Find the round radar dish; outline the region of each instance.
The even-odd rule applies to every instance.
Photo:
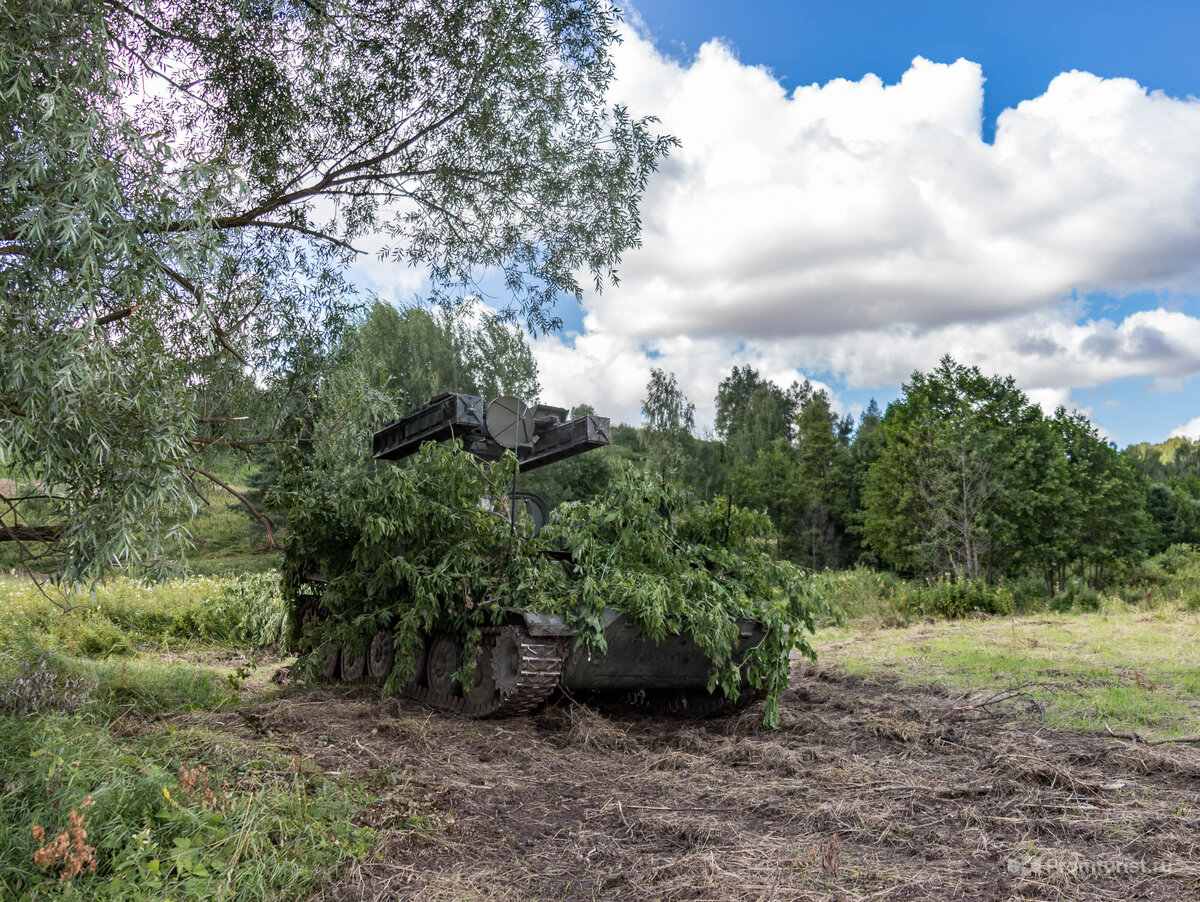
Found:
[[[528,408],[519,398],[508,396],[502,396],[489,403],[485,415],[485,426],[492,439],[505,448],[512,449],[532,446],[532,424],[526,416]]]

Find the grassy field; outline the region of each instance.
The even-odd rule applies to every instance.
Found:
[[[1156,739],[1200,734],[1200,614],[1166,607],[1145,611],[1114,602],[1104,612],[1081,614],[1044,613],[1015,617],[918,623],[904,628],[864,630],[855,626],[822,630],[816,644],[822,661],[854,676],[893,679],[908,685],[935,686],[981,698],[1004,695],[1015,706],[1053,727],[1084,732],[1140,734]]]
[[[488,850],[466,891],[459,872],[438,872],[448,898],[493,898],[491,880],[512,898],[602,898],[585,866],[560,862],[568,884],[520,871],[520,833],[462,838],[458,824],[468,816],[483,824],[508,816],[470,787],[517,786],[527,766],[556,768],[592,786],[591,770],[615,767],[616,780],[647,792],[639,810],[650,844],[695,831],[693,814],[646,819],[655,812],[704,812],[712,806],[694,781],[677,781],[670,770],[679,766],[743,793],[742,856],[760,855],[787,834],[769,804],[782,766],[795,792],[817,792],[821,783],[835,795],[812,804],[854,807],[859,828],[878,815],[878,792],[935,788],[966,765],[938,750],[964,748],[962,735],[948,742],[944,725],[961,721],[980,731],[979,749],[1000,741],[1013,750],[1048,729],[1059,739],[1031,741],[1051,773],[1100,787],[1129,782],[1072,770],[1079,745],[1107,741],[1136,749],[1200,733],[1200,616],[1191,587],[1196,569],[1191,558],[1126,596],[1080,596],[1091,609],[983,616],[963,604],[1020,608],[1020,592],[966,595],[953,588],[920,589],[864,570],[824,578],[826,595],[853,615],[844,626],[823,626],[815,640],[821,662],[798,673],[777,739],[761,731],[761,712],[706,730],[639,720],[606,720],[574,710],[500,727],[430,719],[417,705],[380,700],[365,689],[332,698],[327,690],[273,682],[287,628],[274,573],[190,577],[150,588],[122,577],[75,597],[12,577],[0,580],[0,899],[266,900],[338,897],[348,879],[389,892],[393,880],[436,879],[420,870],[440,867],[437,848],[459,848],[459,867]],[[637,897],[672,898],[634,856],[603,877]],[[1195,817],[1175,801],[1190,764],[1155,760],[1165,781],[1144,791],[1162,796],[1167,818]],[[556,790],[511,799],[544,813],[550,851],[568,830]],[[996,763],[986,761],[973,783],[997,794],[1024,792],[1020,774],[996,778]],[[865,848],[895,880],[914,881],[892,847]],[[705,867],[691,852],[679,860],[678,893],[700,891],[682,862]],[[919,781],[902,779],[918,747],[930,771]],[[251,553],[231,538],[208,547],[218,557]],[[541,757],[519,754],[501,766],[509,736]],[[578,810],[581,825],[610,810],[599,801]],[[939,604],[964,617],[930,620],[923,612]],[[878,887],[865,869],[857,876],[865,899]],[[770,886],[757,876],[744,892],[756,899]],[[936,830],[912,841],[942,849]],[[828,826],[814,813],[807,843]],[[621,808],[618,834],[637,821]],[[519,872],[529,892],[504,882]],[[1151,816],[1113,807],[1112,817]],[[849,822],[839,829],[848,840],[859,830]],[[825,875],[821,893],[837,885]]]

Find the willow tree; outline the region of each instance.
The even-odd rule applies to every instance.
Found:
[[[292,358],[312,360],[350,292],[343,273],[368,238],[388,261],[425,270],[434,297],[469,294],[482,272],[502,275],[507,313],[532,329],[554,329],[553,300],[612,280],[621,254],[639,242],[638,202],[648,177],[673,141],[608,101],[617,13],[601,0],[285,0],[257,3],[200,0],[13,0],[0,7],[0,475],[0,538],[21,542],[27,564],[48,547],[57,575],[73,580],[96,578],[113,565],[158,565],[173,558],[172,524],[212,473],[204,455],[273,441],[301,382],[283,377]],[[244,406],[272,388],[279,413],[250,415]]]
[[[642,402],[643,425],[652,467],[665,479],[670,475],[673,481],[683,481],[682,471],[686,463],[687,450],[692,442],[695,425],[695,407],[678,384],[675,374],[666,372],[659,368],[652,368],[651,377],[646,386],[646,396]]]

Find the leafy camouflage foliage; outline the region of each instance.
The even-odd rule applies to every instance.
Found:
[[[454,449],[427,445],[410,466],[383,466],[340,478],[310,472],[292,486],[285,584],[296,616],[316,600],[309,577],[322,576],[319,598],[329,617],[305,636],[310,666],[334,643],[363,643],[376,631],[390,626],[396,633],[397,666],[386,688],[394,690],[409,675],[422,635],[444,630],[465,632],[469,648],[462,675],[469,673],[482,628],[501,620],[508,606],[561,614],[578,633],[577,641],[604,652],[601,612],[609,606],[629,613],[643,634],[658,640],[671,633],[693,638],[714,662],[710,685],[735,696],[744,682],[768,690],[768,723],[777,721],[777,696],[786,684],[791,649],[813,656],[805,631],[812,631],[814,608],[806,577],[793,565],[770,558],[760,537],[771,532],[767,517],[718,503],[703,503],[645,473],[622,467],[600,501],[562,505],[541,537],[533,538],[527,522],[514,532],[507,518],[481,505],[481,499],[503,497],[511,483],[511,460],[488,465]],[[762,621],[767,636],[739,665],[732,660],[741,618]],[[545,548],[568,548],[573,559],[561,563],[538,553]]]

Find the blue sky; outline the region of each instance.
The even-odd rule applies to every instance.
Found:
[[[1200,438],[1200,104],[1199,3],[771,3],[640,0],[619,52],[614,97],[637,114],[655,114],[684,143],[652,181],[643,202],[644,246],[623,260],[621,286],[561,307],[565,335],[535,341],[546,401],[568,405],[586,401],[619,419],[634,421],[651,365],[674,371],[708,423],[717,384],[732,366],[749,363],[780,382],[807,377],[826,386],[843,412],[856,413],[872,396],[886,405],[913,369],[929,369],[944,352],[986,371],[1010,374],[1040,404],[1083,409],[1118,445],[1163,439],[1176,430]],[[404,294],[374,267],[363,280],[383,293]]]
[[[898,80],[916,55],[944,63],[964,57],[982,65],[986,77],[985,134],[1001,110],[1041,94],[1054,76],[1072,69],[1132,78],[1144,86],[1178,96],[1200,93],[1200,56],[1195,49],[1200,32],[1200,4],[1193,2],[1066,2],[1014,0],[983,2],[908,0],[904,2],[729,2],[725,0],[641,0],[635,5],[658,49],[686,59],[710,38],[720,37],[734,45],[743,61],[768,66],[789,87],[874,73],[889,83]]]

